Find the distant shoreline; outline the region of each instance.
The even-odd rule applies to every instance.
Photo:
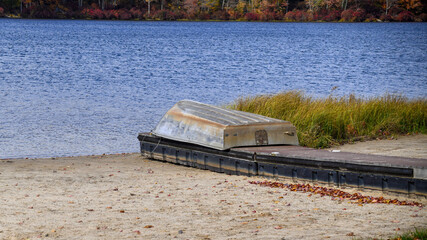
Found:
[[[279,0],[259,1],[235,1],[230,3],[230,0],[206,3],[205,0],[165,2],[165,0],[159,1],[146,1],[142,3],[120,3],[101,0],[97,3],[83,0],[79,0],[78,3],[64,2],[49,3],[39,2],[11,0],[15,4],[7,3],[0,3],[0,17],[32,19],[80,19],[103,20],[183,21],[238,21],[261,22],[427,22],[427,7],[420,2],[408,3],[398,3],[391,1],[385,6],[378,0],[362,3],[357,3],[345,1],[331,2],[327,3],[322,1],[315,2],[298,0],[292,2]]]
[[[147,22],[246,22],[269,23],[355,23],[353,24],[362,23],[425,23],[426,21],[384,21],[378,18],[367,21],[344,21],[346,20],[328,21],[321,20],[313,21],[305,21],[283,20],[272,20],[266,21],[258,20],[234,19],[236,20],[206,19],[208,20],[200,19],[178,19],[174,20],[156,19],[105,19],[83,18],[32,18],[10,15],[5,16],[0,18],[9,19],[15,19],[38,20],[77,20],[100,21],[124,21]]]

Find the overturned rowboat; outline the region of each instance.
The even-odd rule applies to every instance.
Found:
[[[266,117],[260,115],[217,107],[188,100],[183,100],[174,105],[163,117],[155,128],[152,133],[157,136],[178,141],[191,143],[220,150],[224,150],[240,146],[254,146],[277,145],[285,144],[290,145],[298,145],[298,140],[295,127],[290,122]]]
[[[361,189],[371,189],[427,196],[427,159],[417,159],[339,152],[332,152],[298,146],[298,141],[296,129],[290,122],[249,113],[227,109],[187,100],[183,100],[174,105],[162,118],[156,127],[149,133],[140,133],[138,137],[142,155],[149,158],[223,173],[251,176],[255,175],[269,177],[281,177],[307,181],[341,187],[355,187]]]

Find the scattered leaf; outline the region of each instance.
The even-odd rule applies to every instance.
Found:
[[[286,184],[278,182],[273,182],[265,180],[266,181],[249,181],[250,184],[254,184],[267,187],[276,188],[280,188],[287,189],[291,191],[308,192],[310,197],[313,194],[318,194],[322,196],[328,196],[332,197],[332,200],[338,200],[341,202],[348,199],[351,203],[355,203],[359,205],[363,204],[378,203],[400,205],[416,206],[420,207],[424,206],[421,203],[412,201],[402,201],[395,199],[386,199],[382,197],[365,196],[359,193],[350,193],[337,189],[318,186],[313,186],[309,184]]]
[[[151,225],[148,225],[144,226],[144,228],[153,228],[155,226]]]

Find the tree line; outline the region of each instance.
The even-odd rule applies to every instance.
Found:
[[[314,21],[324,21],[328,22],[341,21],[347,22],[408,21],[427,21],[427,0],[0,0],[0,17],[45,18],[70,19],[95,19],[128,20],[231,20],[254,21],[293,21],[297,22]]]

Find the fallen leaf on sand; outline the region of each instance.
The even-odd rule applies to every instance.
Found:
[[[338,201],[350,200],[350,203],[363,204],[376,203],[389,204],[400,205],[417,206],[422,207],[423,205],[421,203],[412,201],[402,201],[395,199],[386,199],[383,197],[378,197],[366,196],[359,193],[351,193],[347,192],[337,189],[318,186],[313,186],[309,184],[287,184],[279,182],[272,182],[267,180],[265,181],[249,181],[249,183],[272,188],[281,188],[296,192],[296,191],[309,193],[309,198],[313,194],[317,194],[322,196],[330,196],[332,200],[340,200]]]
[[[148,225],[144,226],[144,228],[153,228],[155,226],[151,225]]]

